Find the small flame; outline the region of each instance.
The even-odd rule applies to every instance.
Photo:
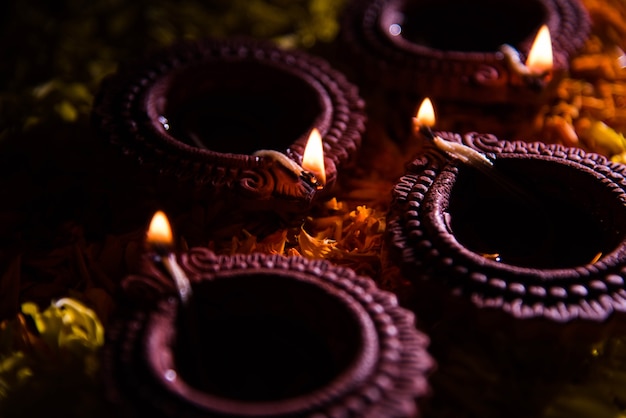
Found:
[[[417,125],[429,128],[434,127],[436,119],[434,109],[431,101],[429,98],[425,98],[422,102],[419,108],[416,116],[415,121]]]
[[[154,245],[163,245],[170,246],[173,242],[173,238],[171,228],[168,220],[165,214],[161,211],[157,211],[154,215],[150,223],[147,234],[147,242]]]
[[[533,43],[526,62],[526,65],[531,74],[543,74],[552,70],[553,66],[553,57],[552,44],[550,34],[548,27],[544,24],[539,30]]]
[[[321,135],[317,128],[313,128],[311,132],[305,148],[303,157],[302,168],[307,171],[313,173],[323,186],[326,182],[326,175],[325,171],[323,147]]]

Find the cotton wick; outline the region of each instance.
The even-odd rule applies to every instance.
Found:
[[[150,247],[155,253],[155,261],[161,264],[174,282],[181,301],[185,305],[187,304],[192,295],[191,282],[177,262],[175,254],[172,248],[173,237],[169,223],[165,214],[161,211],[157,211],[152,218],[147,235],[147,242]]]
[[[531,75],[529,68],[523,63],[521,59],[520,54],[515,48],[507,44],[503,44],[500,48],[500,52],[502,52],[506,58],[507,62],[514,71],[521,75]]]
[[[428,138],[428,139],[433,140],[435,139],[435,135],[431,129],[430,127],[425,127],[420,129],[420,133],[421,133]]]
[[[323,184],[314,173],[306,170],[296,162],[283,153],[275,150],[259,150],[253,153],[253,156],[266,159],[274,163],[277,163],[295,176],[295,178],[301,178],[311,185],[318,189],[323,188]]]
[[[457,159],[466,164],[478,167],[492,167],[494,163],[483,154],[476,150],[463,144],[445,140],[434,133],[430,127],[424,124],[420,124],[417,118],[413,118],[415,127],[417,128],[418,132],[434,143],[437,148],[444,152],[449,156]]]
[[[290,172],[294,174],[296,178],[300,177],[304,169],[297,163],[291,159],[281,152],[273,150],[259,150],[255,152],[254,151],[253,156],[264,158],[277,163],[285,168]]]
[[[493,162],[484,154],[470,147],[463,144],[445,140],[439,136],[435,135],[433,141],[437,148],[447,154],[447,155],[460,161],[467,166],[472,167],[483,173],[497,185],[501,187],[504,192],[516,199],[523,205],[541,213],[545,212],[543,203],[529,191],[514,182],[495,168]]]
[[[174,281],[180,298],[183,305],[187,305],[192,295],[192,291],[189,279],[188,278],[176,260],[175,254],[171,252],[164,253],[159,253],[155,247],[155,251],[163,266],[168,272]]]
[[[540,90],[544,88],[546,82],[550,80],[551,76],[551,70],[546,70],[540,73],[533,72],[526,64],[522,62],[520,54],[515,48],[508,44],[504,44],[500,47],[500,51],[505,57],[506,61],[513,72],[519,75],[528,86],[536,90]]]
[[[490,168],[493,167],[493,162],[482,153],[474,149],[463,144],[445,140],[439,136],[435,135],[433,139],[434,144],[441,150],[453,158],[455,158],[466,164],[478,167],[486,167]]]

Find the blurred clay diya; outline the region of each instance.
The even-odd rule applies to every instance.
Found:
[[[419,412],[416,401],[429,393],[427,377],[435,364],[427,352],[428,338],[415,329],[413,313],[400,307],[394,295],[378,289],[371,279],[356,275],[352,270],[336,267],[323,260],[264,255],[217,256],[206,248],[194,248],[178,256],[180,267],[193,286],[191,304],[180,303],[173,285],[148,258],[146,268],[141,274],[127,277],[124,287],[130,302],[111,329],[104,364],[109,397],[124,416],[225,416],[339,416],[414,417]],[[194,327],[188,323],[193,315]]]
[[[483,0],[468,2],[460,0],[353,0],[345,10],[342,37],[347,49],[352,52],[351,61],[360,63],[363,85],[385,90],[395,109],[402,108],[410,115],[423,97],[431,97],[450,118],[462,111],[470,120],[462,120],[464,126],[478,124],[475,131],[499,134],[498,130],[487,130],[479,124],[492,113],[499,115],[532,110],[550,100],[559,81],[568,71],[570,58],[581,49],[589,36],[591,25],[587,11],[579,0],[518,0],[503,2],[495,0]],[[439,129],[459,132],[453,122],[441,119]],[[514,113],[507,117],[515,119]]]
[[[503,312],[508,317],[521,320],[541,318],[555,324],[584,321],[599,324],[607,320],[613,313],[626,311],[626,289],[624,283],[626,269],[626,167],[610,162],[605,157],[573,148],[535,143],[499,141],[494,135],[469,134],[464,136],[445,133],[440,135],[447,141],[458,143],[477,151],[494,163],[490,168],[479,168],[430,147],[414,161],[394,189],[394,202],[389,215],[388,238],[390,257],[400,266],[404,278],[416,285],[436,289],[439,294],[465,300],[472,309]]]
[[[93,119],[97,132],[128,158],[142,162],[142,171],[157,174],[156,183],[163,193],[172,191],[220,206],[223,213],[239,210],[254,213],[271,212],[288,221],[306,211],[321,184],[301,170],[304,150],[314,130],[322,137],[326,181],[323,188],[331,188],[341,166],[351,163],[365,127],[364,104],[356,87],[325,61],[301,51],[283,50],[273,44],[244,39],[232,40],[202,40],[177,44],[122,66],[117,72],[104,80],[94,102]]]

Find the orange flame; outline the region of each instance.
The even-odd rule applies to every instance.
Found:
[[[526,65],[531,74],[543,74],[552,70],[553,66],[553,55],[551,37],[548,27],[544,24],[539,30],[536,36],[528,56],[526,63]]]
[[[150,223],[147,234],[147,242],[151,244],[171,246],[173,242],[173,237],[170,225],[168,220],[165,214],[161,211],[157,211],[154,215]]]
[[[325,171],[323,147],[321,135],[317,128],[313,128],[308,139],[303,156],[302,168],[307,171],[313,173],[323,186],[326,182],[326,175]]]
[[[431,128],[435,125],[436,119],[434,108],[430,99],[426,97],[422,102],[418,110],[417,114],[415,118],[415,123],[420,126]]]

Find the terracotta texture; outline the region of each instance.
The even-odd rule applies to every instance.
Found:
[[[142,163],[142,170],[156,175],[161,189],[180,190],[206,200],[221,199],[225,212],[243,208],[252,212],[273,212],[288,220],[306,210],[316,193],[315,186],[277,159],[252,155],[261,149],[277,151],[286,155],[288,160],[301,164],[305,145],[311,130],[317,127],[323,138],[327,175],[329,186],[335,181],[340,165],[349,164],[360,144],[365,125],[364,103],[354,85],[322,59],[303,52],[282,50],[273,44],[245,39],[205,40],[177,44],[123,65],[117,72],[103,81],[93,106],[93,123],[97,133],[123,154]]]
[[[465,100],[475,103],[499,103],[541,100],[543,87],[529,85],[511,70],[499,48],[506,43],[519,51],[523,60],[527,56],[537,31],[543,23],[550,29],[555,63],[555,74],[567,70],[569,59],[582,47],[590,32],[590,19],[585,8],[578,0],[518,0],[504,3],[492,0],[482,0],[469,3],[457,0],[436,1],[430,0],[357,0],[351,2],[345,13],[343,37],[348,47],[363,64],[365,73],[389,90],[402,91],[420,97],[429,96],[436,100]]]
[[[180,264],[192,282],[194,295],[192,307],[182,311],[170,281],[159,275],[149,260],[143,274],[127,277],[125,291],[130,307],[111,328],[104,366],[109,397],[126,416],[150,415],[156,417],[181,416],[193,417],[206,416],[310,416],[413,417],[419,415],[418,400],[429,394],[428,376],[434,368],[434,362],[427,352],[428,337],[416,330],[413,314],[399,306],[394,295],[377,288],[371,279],[356,275],[352,270],[334,266],[326,261],[263,255],[216,256],[206,248],[195,248],[180,256]],[[191,312],[196,314],[194,326],[182,319]]]
[[[511,1],[483,0],[468,2],[461,0],[351,0],[344,12],[340,40],[345,52],[342,56],[346,70],[359,68],[350,74],[360,87],[361,94],[373,105],[367,108],[370,120],[390,126],[397,142],[405,142],[411,135],[410,121],[425,97],[432,99],[437,111],[437,130],[463,133],[488,132],[508,140],[525,140],[532,135],[531,126],[538,112],[555,99],[559,83],[568,73],[570,60],[585,45],[591,30],[591,18],[579,0],[515,0]],[[519,52],[519,63],[524,63],[541,24],[546,24],[551,34],[555,66],[548,77],[529,76],[522,73],[501,50],[504,44]],[[393,105],[376,107],[376,103],[388,103]]]
[[[387,239],[392,257],[401,267],[404,277],[415,283],[426,282],[472,303],[475,307],[504,311],[517,319],[544,318],[558,322],[577,320],[605,321],[613,312],[626,310],[626,289],[624,285],[626,269],[626,170],[623,165],[612,163],[602,156],[573,148],[535,143],[501,141],[492,135],[469,134],[465,136],[442,134],[452,141],[462,142],[492,158],[495,169],[486,173],[445,157],[432,148],[414,161],[394,189],[394,201],[389,217]]]

